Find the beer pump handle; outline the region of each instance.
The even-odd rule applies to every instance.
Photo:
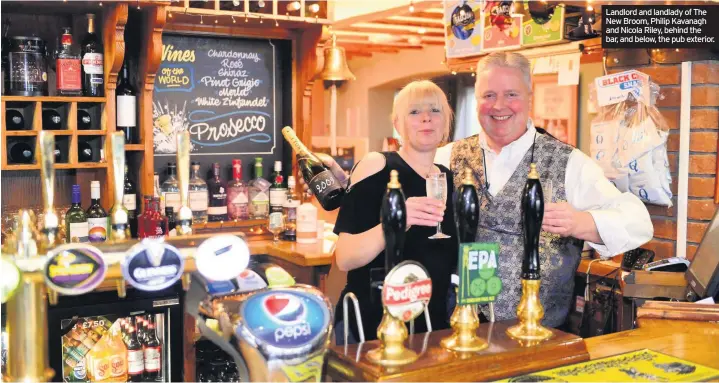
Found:
[[[385,249],[385,277],[397,264],[402,263],[406,228],[406,214],[405,199],[398,178],[398,173],[395,169],[390,172],[390,181],[387,185],[387,190],[383,198],[381,208],[382,228],[386,244]]]
[[[42,253],[46,249],[54,246],[58,240],[59,218],[54,209],[54,185],[55,181],[54,162],[54,157],[55,139],[53,134],[42,130],[39,135],[40,148],[39,153],[39,157],[44,208],[43,217],[43,231],[44,237],[42,243]]]
[[[544,208],[544,202],[543,195],[536,164],[532,163],[530,166],[530,171],[525,186],[522,197],[523,230],[524,232],[524,256],[522,266],[521,278],[529,280],[540,280],[539,247],[539,237],[543,218]]]
[[[114,132],[111,137],[111,145],[114,185],[114,204],[111,210],[111,225],[112,229],[111,236],[114,241],[122,241],[127,239],[128,223],[128,213],[123,207],[123,202],[125,171],[125,140],[122,132]]]
[[[184,131],[177,134],[177,172],[181,203],[179,210],[176,217],[176,229],[178,236],[187,236],[192,234],[192,212],[189,206],[189,194],[190,150],[190,139],[189,132]]]

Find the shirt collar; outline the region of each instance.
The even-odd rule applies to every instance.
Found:
[[[527,122],[527,131],[516,140],[503,147],[500,152],[500,153],[506,150],[513,152],[516,150],[522,153],[526,153],[534,142],[534,138],[536,133],[536,129],[531,118]],[[479,144],[482,149],[491,153],[494,153],[488,145],[486,135],[480,126],[479,139]]]

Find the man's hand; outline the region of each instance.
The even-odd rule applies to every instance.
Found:
[[[413,225],[434,227],[443,220],[445,204],[438,200],[427,197],[410,197],[405,202],[407,213],[407,231]]]
[[[596,243],[602,243],[602,240],[598,233],[593,217],[589,212],[579,211],[566,202],[559,203],[548,203],[545,207],[542,229],[546,232],[559,235],[562,237],[571,237]]]
[[[331,172],[345,188],[347,185],[348,178],[344,171],[336,162],[331,156],[323,153],[314,153],[323,163],[323,164],[329,168]],[[302,185],[304,193],[308,193],[313,194],[309,187],[304,181],[303,177],[300,176],[298,182]]]

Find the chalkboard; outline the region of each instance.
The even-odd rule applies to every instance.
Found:
[[[291,67],[290,63],[291,43],[283,40],[247,39],[166,34],[163,38],[162,61],[156,76],[153,98],[153,145],[156,170],[163,180],[167,162],[175,162],[177,133],[189,130],[191,142],[191,161],[200,161],[203,174],[210,169],[212,163],[219,162],[225,170],[222,178],[229,179],[232,159],[242,159],[245,180],[250,179],[255,157],[262,157],[265,177],[271,172],[274,161],[282,160],[284,173],[289,174],[290,153],[285,147],[281,129],[285,124],[291,124],[291,112],[282,105],[292,105],[287,93],[291,94]]]

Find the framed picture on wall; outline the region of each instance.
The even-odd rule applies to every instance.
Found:
[[[557,75],[535,75],[533,78],[533,92],[531,116],[535,126],[543,128],[549,133],[561,141],[576,147],[577,146],[578,122],[578,85],[563,85],[561,86],[557,84]]]

